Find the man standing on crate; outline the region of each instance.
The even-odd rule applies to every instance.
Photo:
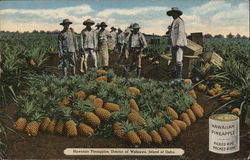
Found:
[[[97,58],[96,51],[98,46],[98,42],[97,37],[96,30],[95,30],[90,27],[96,23],[90,19],[88,19],[83,22],[83,25],[87,26],[81,32],[81,52],[83,53],[81,57],[81,63],[80,70],[82,73],[86,72],[88,67],[87,64],[88,55],[91,55],[92,59],[93,59],[94,67],[97,68]]]
[[[62,23],[59,24],[64,26],[63,30],[59,33],[58,38],[58,43],[59,47],[60,55],[59,55],[62,61],[62,66],[64,71],[64,75],[67,76],[68,74],[69,69],[73,70],[72,71],[72,74],[75,75],[76,73],[76,65],[77,57],[76,52],[78,52],[78,44],[76,36],[74,30],[71,28],[69,28],[69,25],[73,23],[68,20],[70,19],[64,19]]]
[[[130,70],[130,67],[134,62],[137,68],[136,73],[136,77],[139,78],[141,73],[141,67],[142,51],[147,47],[147,43],[145,38],[143,34],[140,31],[139,33],[140,28],[139,24],[135,23],[132,26],[132,33],[128,36],[126,41],[129,52],[129,55],[125,65],[124,72],[124,77],[127,77]]]
[[[98,54],[99,59],[98,60],[99,64],[98,66],[103,68],[101,69],[103,69],[107,70],[109,65],[109,57],[108,44],[110,41],[110,40],[112,37],[110,33],[110,32],[105,29],[107,26],[108,25],[104,22],[101,22],[100,24],[100,28],[101,28],[98,33],[97,35],[98,39],[98,52],[99,56]]]
[[[173,8],[165,13],[168,15],[173,17],[173,21],[171,25],[170,33],[172,48],[172,60],[171,60],[175,65],[175,71],[176,73],[174,82],[179,82],[182,80],[183,56],[183,47],[187,45],[187,40],[186,35],[184,22],[182,18],[179,17],[184,13],[177,8]]]

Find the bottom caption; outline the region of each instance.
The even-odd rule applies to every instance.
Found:
[[[67,155],[104,155],[111,156],[115,155],[130,156],[180,156],[184,154],[184,150],[180,148],[169,148],[165,149],[145,148],[135,149],[121,148],[117,149],[119,148],[68,148],[64,150],[64,154]]]

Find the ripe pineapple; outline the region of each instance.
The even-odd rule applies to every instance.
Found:
[[[192,84],[192,80],[190,79],[184,79],[183,82],[188,84]]]
[[[94,126],[94,128],[99,126],[101,122],[98,116],[96,115],[92,112],[84,112],[83,116],[84,120],[87,124],[90,124],[93,128]]]
[[[181,130],[177,123],[173,121],[172,120],[171,124],[173,128],[174,128],[178,135],[179,133],[180,135]]]
[[[198,85],[198,89],[203,92],[206,90],[206,85],[205,85],[201,83]]]
[[[228,95],[222,95],[221,98],[222,100],[227,101],[227,100],[231,100],[231,97]]]
[[[134,122],[140,125],[144,125],[145,123],[145,121],[143,117],[141,117],[139,113],[132,112],[134,113],[129,113],[127,117],[130,122]]]
[[[190,95],[195,99],[197,99],[197,96],[194,90],[195,89],[191,89],[189,92]]]
[[[35,112],[31,118],[30,120],[31,120],[27,125],[25,129],[25,133],[26,132],[28,136],[36,136],[38,133],[41,120],[41,114],[37,112]]]
[[[143,142],[147,144],[153,143],[151,142],[153,141],[152,138],[145,129],[139,129],[141,130],[137,130],[136,132],[139,137],[141,140]]]
[[[236,91],[231,91],[230,93],[229,91],[229,96],[234,97],[241,95],[240,94],[240,92]]]
[[[15,123],[14,122],[13,129],[15,129],[17,131],[24,131],[25,128],[27,124],[27,118],[31,116],[32,116],[35,111],[34,104],[36,102],[32,101],[28,101],[25,99],[21,99],[26,102],[25,103],[20,105],[20,111],[21,115],[20,116]]]
[[[44,130],[45,132],[50,122],[51,121],[49,117],[45,117],[47,118],[44,118],[40,126],[40,130],[44,132]]]
[[[30,59],[29,64],[33,66],[37,65],[36,64],[34,60],[35,59]]]
[[[13,128],[14,129],[17,131],[23,131],[26,126],[27,122],[26,118],[20,117],[21,118],[17,118],[19,119],[14,123]]]
[[[191,121],[187,113],[185,112],[183,112],[180,117],[182,121],[183,120],[187,125],[188,126],[192,125],[191,124]]]
[[[70,120],[65,123],[66,134],[68,137],[77,136],[77,132],[76,123],[72,120]]]
[[[198,103],[194,103],[191,108],[196,117],[202,118],[204,115],[204,114],[200,108]]]
[[[120,125],[123,125],[119,122],[115,122],[113,125],[113,131],[114,135],[115,135],[120,138],[124,138],[124,134],[122,130],[122,126]]]
[[[184,121],[178,120],[173,120],[173,122],[175,122],[179,127],[182,131],[185,131],[187,127],[187,125]]]
[[[58,133],[56,134],[62,135],[64,130],[64,124],[63,120],[59,120],[57,121],[54,131],[55,129],[55,133]]]
[[[104,108],[97,108],[95,109],[95,113],[101,120],[106,121],[108,121],[110,119],[111,115],[111,113],[107,110]]]
[[[125,122],[123,122],[121,126],[122,128],[122,132],[126,134],[125,135],[130,142],[131,143],[134,145],[139,145],[141,144],[141,140],[135,131],[135,128],[136,130],[138,126],[137,126],[134,124],[130,123],[127,121]]]
[[[93,101],[95,107],[98,108],[102,108],[104,103],[102,99],[100,98],[95,98]]]
[[[170,134],[168,130],[164,127],[160,127],[159,130],[160,136],[161,136],[163,140],[168,141],[172,141],[173,139],[172,135]]]
[[[129,102],[130,106],[130,108],[136,110],[134,111],[139,112],[139,108],[135,100],[133,99],[132,98]]]
[[[79,134],[83,135],[88,136],[88,137],[93,135],[94,133],[94,129],[89,126],[86,124],[82,122],[78,125],[78,128]]]
[[[97,70],[96,73],[99,74],[107,74],[107,71],[105,70]]]
[[[173,108],[169,107],[167,107],[167,111],[172,118],[174,119],[178,119],[178,115]]]
[[[86,96],[85,92],[81,91],[80,91],[75,94],[77,98],[81,99],[82,101]]]
[[[55,128],[57,120],[56,119],[52,119],[49,123],[46,130],[47,130],[48,133],[53,134],[54,134],[55,130]]]
[[[129,86],[128,91],[135,95],[139,95],[140,94],[140,90],[138,88],[134,87],[130,87]]]
[[[171,135],[173,137],[175,137],[179,134],[177,132],[172,125],[168,124],[164,124],[164,126],[168,131]]]
[[[231,112],[237,115],[238,116],[240,116],[241,112],[240,114],[240,109],[238,108],[233,108]]]
[[[196,120],[196,118],[192,110],[190,109],[191,108],[187,109],[186,113],[187,113],[191,121],[191,122],[195,122]]]
[[[97,82],[107,82],[107,77],[105,76],[101,76],[97,78],[94,80]]]
[[[128,132],[127,133],[126,135],[130,142],[134,145],[140,145],[141,143],[141,141],[138,135],[137,134],[134,130],[132,130]]]
[[[107,103],[104,104],[104,108],[111,112],[116,112],[120,111],[120,106],[116,104],[107,102]]]
[[[89,101],[90,99],[93,103],[94,101],[96,97],[97,96],[91,95],[89,95],[88,97]]]
[[[162,139],[159,133],[155,130],[151,130],[150,132],[149,130],[149,134],[152,138],[152,141],[157,144],[162,144]]]

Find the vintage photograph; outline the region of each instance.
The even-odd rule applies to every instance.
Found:
[[[37,159],[134,160],[250,160],[250,51],[249,28],[249,0],[123,0],[53,0],[49,1],[33,0],[0,0],[0,159]]]

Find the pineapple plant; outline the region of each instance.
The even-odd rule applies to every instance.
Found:
[[[17,131],[24,131],[25,128],[27,124],[27,118],[30,118],[34,112],[35,111],[34,104],[36,102],[32,101],[28,101],[28,100],[23,98],[23,100],[21,97],[20,101],[24,101],[21,105],[20,103],[20,108],[21,108],[19,112],[20,113],[22,113],[18,116],[20,116],[17,120],[13,125],[13,129]]]
[[[139,145],[141,144],[141,140],[139,136],[138,135],[135,130],[137,129],[137,126],[135,124],[128,122],[130,121],[126,121],[121,123],[122,131],[125,135],[126,137],[129,141],[131,143],[134,145]]]
[[[158,117],[154,117],[156,118],[151,119],[153,118],[148,118],[146,122],[146,129],[147,129],[149,134],[152,138],[152,141],[157,144],[162,144],[162,138],[158,131],[158,127],[159,128],[165,123],[163,119]]]
[[[122,124],[119,122],[115,122],[113,125],[113,131],[114,135],[120,138],[124,138],[124,134],[122,128]]]
[[[30,117],[30,122],[26,125],[25,129],[25,133],[26,132],[28,136],[36,136],[38,133],[41,120],[42,114],[38,112],[35,112],[31,118]]]

